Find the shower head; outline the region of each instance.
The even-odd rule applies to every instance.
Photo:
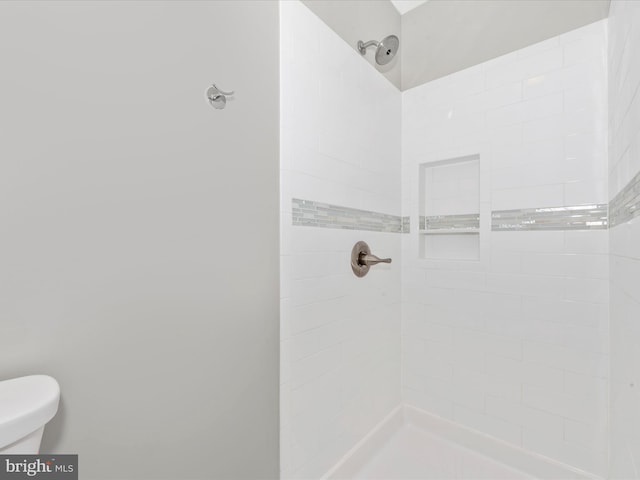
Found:
[[[375,55],[376,64],[385,65],[393,59],[399,48],[399,40],[397,36],[393,35],[389,35],[379,42],[373,40],[366,42],[358,41],[357,48],[362,55],[366,55],[366,49],[371,46],[376,46],[377,48]]]

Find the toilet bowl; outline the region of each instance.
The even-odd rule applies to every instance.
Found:
[[[38,454],[45,424],[50,421],[57,412],[60,394],[60,389],[56,380],[49,376],[43,375],[34,375],[0,381],[0,454]]]

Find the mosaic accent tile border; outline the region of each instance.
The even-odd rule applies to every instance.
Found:
[[[419,227],[421,231],[449,231],[453,233],[463,230],[466,231],[479,228],[480,217],[478,212],[472,214],[439,215],[437,216],[420,216],[419,221]]]
[[[492,231],[563,230],[596,230],[609,228],[608,204],[592,204],[586,205],[492,211]],[[293,198],[292,203],[292,225],[396,233],[410,233],[410,218],[376,212]],[[419,230],[424,233],[453,233],[474,231],[479,229],[479,213],[471,214],[428,216],[419,216]],[[640,173],[612,201],[611,226],[620,224],[640,215]]]
[[[592,230],[608,228],[608,204],[592,204],[586,205],[509,210],[492,211],[492,231],[552,230]]]
[[[376,212],[345,207],[307,200],[292,198],[292,221],[294,226],[309,226],[325,228],[330,228],[397,233],[401,233],[409,229],[408,217],[403,217]]]
[[[610,226],[613,227],[628,222],[640,214],[640,172],[611,200],[609,207],[609,214]]]

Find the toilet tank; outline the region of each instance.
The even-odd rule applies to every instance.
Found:
[[[43,429],[46,423],[50,421],[57,412],[60,395],[60,389],[56,380],[50,376],[42,375],[33,375],[0,381],[0,453],[37,454],[39,449]]]

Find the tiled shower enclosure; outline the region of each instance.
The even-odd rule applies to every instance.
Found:
[[[640,49],[640,2],[613,0],[609,18],[404,91],[399,91],[305,6],[297,1],[281,3],[281,467],[284,478],[319,478],[345,459],[400,404],[487,436],[518,451],[546,457],[588,477],[639,478],[636,466],[640,460],[639,336],[640,290],[640,229],[638,225],[640,153],[640,68],[635,60]],[[393,264],[375,266],[364,279],[353,276],[349,263],[352,245],[366,240],[375,255],[393,258]]]

